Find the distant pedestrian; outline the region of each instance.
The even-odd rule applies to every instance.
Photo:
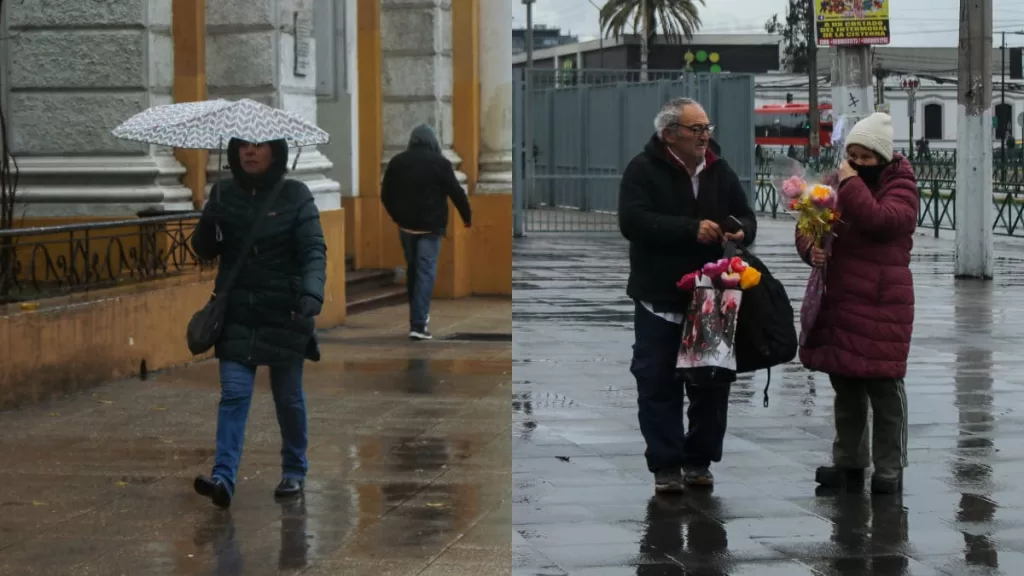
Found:
[[[424,124],[414,129],[409,140],[408,148],[391,159],[384,174],[382,188],[382,202],[388,214],[400,229],[400,239],[406,262],[407,289],[409,302],[409,338],[415,340],[428,340],[432,338],[428,325],[431,301],[436,275],[441,242],[448,225],[448,198],[452,200],[466,227],[471,227],[471,210],[467,195],[458,181],[452,164],[443,156],[441,146],[432,128]]]
[[[835,436],[831,466],[818,467],[816,481],[825,487],[839,487],[852,483],[863,483],[865,469],[873,462],[872,492],[891,493],[902,491],[903,468],[907,466],[907,401],[904,383],[914,321],[914,292],[910,261],[919,208],[919,197],[914,171],[906,158],[893,152],[893,132],[891,116],[877,112],[855,124],[845,141],[847,158],[830,180],[838,189],[838,209],[841,220],[834,228],[835,237],[829,254],[814,245],[797,231],[798,254],[811,266],[826,266],[826,287],[819,314],[800,353],[801,362],[810,369],[827,373],[835,392]],[[867,429],[869,403],[873,413],[874,430],[870,436]]]
[[[192,240],[192,246],[203,259],[221,258],[214,289],[220,291],[235,264],[242,260],[240,271],[228,294],[224,327],[214,351],[219,361],[221,392],[217,422],[215,460],[211,476],[196,476],[193,488],[221,508],[229,507],[234,493],[257,366],[269,366],[271,388],[282,439],[282,479],[275,490],[275,497],[286,498],[302,494],[307,470],[307,413],[302,384],[304,361],[321,359],[315,335],[315,317],[321,313],[326,277],[326,248],[318,212],[312,194],[302,182],[285,178],[289,148],[284,140],[254,144],[231,139],[227,154],[233,178],[216,182]],[[245,250],[256,219],[263,215],[250,250]]]
[[[640,429],[647,446],[645,456],[658,492],[681,490],[683,485],[708,486],[714,484],[710,464],[721,460],[732,377],[709,381],[706,371],[683,371],[681,379],[675,367],[681,343],[684,317],[692,296],[675,287],[681,277],[723,256],[726,240],[745,246],[753,243],[757,229],[755,217],[736,173],[710,147],[713,128],[703,107],[694,100],[679,97],[665,104],[654,120],[656,131],[641,153],[629,163],[621,180],[618,215],[620,231],[629,242],[630,272],[626,294],[635,301],[635,338],[631,370],[637,381]],[[688,403],[689,432],[685,432],[683,421],[684,388]]]

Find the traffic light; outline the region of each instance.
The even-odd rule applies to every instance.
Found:
[[[1009,75],[1010,79],[1019,80],[1024,78],[1024,54],[1024,50],[1020,47],[1009,48]]]

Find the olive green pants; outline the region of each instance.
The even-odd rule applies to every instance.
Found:
[[[908,466],[907,445],[908,438],[907,403],[903,379],[860,379],[831,375],[830,380],[836,395],[834,409],[836,434],[833,446],[833,462],[835,466],[847,468],[867,468],[873,462],[876,474],[893,475]],[[869,404],[873,414],[873,427],[870,445],[868,431],[868,414]]]

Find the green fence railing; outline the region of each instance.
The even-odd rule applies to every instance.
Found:
[[[933,229],[936,237],[940,230],[955,230],[956,151],[944,150],[916,154],[912,162],[917,179],[920,194],[919,227]],[[1024,235],[1024,155],[1022,149],[994,150],[992,199],[995,212],[993,227],[994,233],[1007,236]],[[755,204],[758,211],[776,217],[786,212],[773,183],[773,170],[777,154],[768,152],[760,155],[757,161]],[[835,169],[842,158],[830,150],[822,154],[818,159],[808,160],[805,151],[798,150],[785,154],[800,161],[812,172],[823,174]]]

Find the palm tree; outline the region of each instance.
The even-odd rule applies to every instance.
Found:
[[[648,46],[659,32],[671,42],[681,42],[684,38],[689,41],[701,25],[697,4],[705,5],[704,0],[606,0],[600,12],[601,35],[618,37],[630,30],[639,30],[641,35],[641,79],[646,80],[648,54]]]

